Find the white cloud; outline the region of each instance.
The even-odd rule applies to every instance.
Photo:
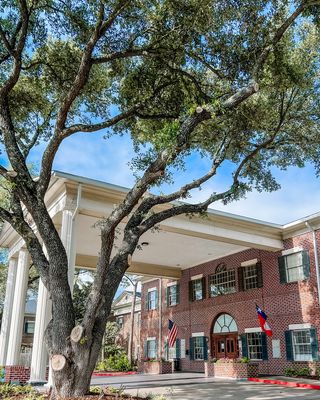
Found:
[[[314,170],[311,166],[301,169],[292,167],[287,171],[281,171],[275,170],[275,174],[282,187],[279,191],[271,193],[259,193],[255,191],[248,193],[247,198],[227,205],[219,203],[212,204],[211,208],[217,209],[249,217],[277,223],[285,223],[311,214],[320,211],[320,180],[316,178]],[[129,187],[134,183],[134,178],[128,164],[134,155],[133,147],[129,136],[114,136],[107,140],[103,139],[101,134],[79,134],[65,140],[58,152],[54,164],[54,168],[65,172],[100,180],[119,185]],[[161,189],[166,192],[176,189],[182,184],[202,175],[209,167],[208,160],[202,158],[196,154],[192,154],[188,159],[187,170],[174,174],[174,185],[164,185]],[[230,182],[233,167],[228,163],[215,179],[210,184],[204,185],[202,190],[193,192],[192,201],[204,200],[213,191],[224,191]],[[39,164],[40,156],[45,146],[41,146],[31,154],[31,161]]]

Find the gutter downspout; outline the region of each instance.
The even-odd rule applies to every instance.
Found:
[[[162,278],[159,278],[159,299],[158,297],[159,305],[159,358],[161,361],[162,357]]]
[[[314,253],[315,263],[317,282],[318,300],[319,306],[320,304],[320,278],[319,263],[319,259],[318,246],[316,238],[316,230],[310,225],[308,221],[306,221],[305,224],[308,228],[311,233],[312,231],[313,243]]]

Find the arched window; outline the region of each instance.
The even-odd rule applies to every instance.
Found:
[[[223,262],[216,267],[215,273],[209,276],[209,291],[210,297],[215,297],[219,295],[233,293],[236,291],[235,270],[233,269],[227,270],[226,266]]]
[[[238,330],[237,325],[233,317],[228,314],[221,314],[217,319],[214,325],[213,329],[213,333],[224,333],[237,332]]]

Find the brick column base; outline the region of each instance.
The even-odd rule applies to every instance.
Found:
[[[13,366],[6,366],[5,369],[5,377],[4,381],[8,383],[23,384],[21,385],[27,384],[30,378],[30,367],[15,365]],[[48,379],[49,368],[47,367],[46,376],[47,381]]]

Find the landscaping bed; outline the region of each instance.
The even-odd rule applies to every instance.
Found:
[[[145,397],[138,396],[125,393],[125,389],[121,387],[121,388],[106,387],[104,388],[96,387],[92,387],[87,395],[77,397],[77,399],[84,400],[146,400],[150,399],[155,400],[166,400],[163,396],[156,395],[154,396],[152,395]],[[0,399],[7,400],[45,400],[49,399],[49,392],[45,393],[41,393],[34,388],[28,385],[23,386],[15,385],[4,384],[0,384]]]

